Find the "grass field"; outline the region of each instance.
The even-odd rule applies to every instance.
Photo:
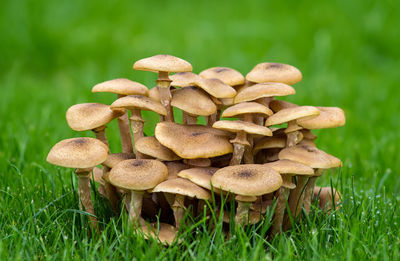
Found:
[[[398,1],[343,0],[335,1],[160,1],[92,1],[8,0],[0,2],[0,260],[131,259],[147,260],[160,259],[239,260],[281,259],[330,260],[400,260],[400,195],[400,157],[400,104],[399,100],[400,40],[399,29],[400,5]],[[70,105],[82,102],[100,102],[111,104],[114,95],[90,93],[91,87],[98,82],[118,77],[127,77],[153,87],[156,74],[141,72],[134,72],[131,68],[134,61],[158,53],[168,53],[191,61],[195,72],[217,65],[233,67],[245,74],[257,63],[267,61],[293,64],[302,70],[305,79],[295,86],[298,94],[286,100],[306,105],[338,106],[346,110],[347,126],[338,129],[318,131],[317,146],[343,160],[344,168],[331,172],[319,181],[319,185],[335,185],[343,194],[343,208],[335,213],[312,215],[295,229],[268,242],[263,237],[268,224],[243,230],[233,228],[231,239],[224,240],[219,223],[215,233],[209,233],[201,219],[182,232],[182,244],[165,248],[152,241],[146,241],[124,224],[126,217],[109,216],[101,199],[96,194],[97,212],[104,223],[102,236],[88,236],[87,225],[78,210],[77,185],[72,170],[54,167],[44,160],[51,146],[61,139],[93,134],[72,132],[65,122],[65,112]],[[107,130],[113,153],[120,150],[117,127],[114,122]],[[150,135],[156,119],[148,114],[145,132]]]

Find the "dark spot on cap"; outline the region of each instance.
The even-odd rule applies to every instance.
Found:
[[[228,70],[227,68],[219,68],[215,70],[216,73],[220,73]]]
[[[310,146],[304,145],[302,145],[302,148],[306,150],[308,152],[316,152],[316,148]]]
[[[273,69],[277,68],[275,69],[280,68],[282,67],[282,64],[278,63],[270,63],[268,67],[269,68],[275,68]]]
[[[211,175],[213,175],[216,171],[217,170],[211,169],[206,169],[206,172]]]
[[[87,143],[87,140],[83,138],[77,138],[71,141],[71,142],[76,145],[82,145]]]
[[[144,165],[144,161],[140,160],[135,160],[131,162],[131,166],[137,167],[140,166]]]
[[[192,135],[191,136],[197,137],[198,136],[205,134],[204,132],[194,132],[190,134]]]
[[[238,176],[242,178],[249,178],[253,176],[253,173],[249,171],[245,171],[247,170],[243,171],[242,171],[238,173]]]

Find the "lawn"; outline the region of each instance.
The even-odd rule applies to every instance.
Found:
[[[93,1],[5,0],[0,6],[0,260],[136,259],[145,260],[161,259],[238,260],[282,259],[329,260],[339,259],[360,260],[400,260],[400,195],[399,163],[400,139],[399,100],[400,40],[399,31],[400,3],[396,1],[345,0],[331,1],[182,1]],[[93,84],[118,77],[126,77],[143,83],[150,88],[154,86],[155,74],[131,70],[133,61],[159,53],[168,53],[190,61],[196,73],[213,66],[230,66],[245,74],[257,63],[269,61],[293,64],[303,72],[303,81],[295,85],[297,94],[285,100],[305,105],[337,106],[344,109],[347,119],[346,127],[318,131],[317,146],[343,160],[343,168],[328,173],[318,184],[337,187],[343,195],[343,207],[335,213],[312,215],[293,230],[268,241],[263,237],[269,224],[244,229],[232,228],[232,236],[225,241],[218,222],[214,234],[207,231],[204,219],[197,220],[182,231],[182,244],[166,248],[153,241],[146,241],[125,224],[126,216],[111,216],[104,201],[96,194],[97,209],[104,231],[100,236],[90,236],[85,219],[78,210],[77,183],[72,170],[52,166],[45,161],[49,148],[61,139],[94,134],[73,132],[65,122],[65,112],[70,105],[83,102],[99,102],[110,104],[115,97],[109,94],[91,94]],[[120,150],[116,122],[108,127],[112,153]],[[157,119],[151,114],[146,114],[145,133],[150,135]]]

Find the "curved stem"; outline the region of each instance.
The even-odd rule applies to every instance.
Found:
[[[247,223],[249,220],[249,214],[251,203],[252,202],[246,202],[238,201],[237,211],[236,214],[235,219],[238,224],[243,225],[247,224]]]
[[[173,204],[171,207],[172,207],[175,219],[176,228],[179,228],[181,224],[181,222],[183,218],[185,213],[185,209],[184,202],[185,196],[177,194],[176,194],[174,203]]]
[[[279,196],[278,196],[276,205],[274,213],[273,222],[271,230],[271,236],[273,236],[280,232],[282,228],[282,225],[286,207],[286,203],[288,199],[289,193],[289,189],[285,188],[286,187],[281,187],[279,191]]]
[[[109,167],[103,166],[103,179],[105,183],[104,187],[106,196],[109,200],[112,208],[114,211],[114,212],[118,213],[118,202],[120,199],[119,195],[116,188],[112,184],[108,182],[108,177],[110,169]]]
[[[94,209],[91,197],[90,184],[90,177],[91,169],[77,169],[76,172],[78,179],[79,204],[80,209],[85,211],[89,213],[90,224],[91,224],[93,228],[97,230],[97,219],[95,215]]]
[[[93,129],[93,133],[94,132],[97,139],[101,141],[108,147],[109,147],[109,144],[105,134],[105,130],[106,126],[103,126],[95,129]]]
[[[170,85],[171,81],[169,77],[168,76],[168,72],[159,72],[158,77],[156,81],[159,88],[160,97],[161,101],[161,104],[166,108],[167,112],[166,120],[172,122],[174,122],[174,120],[172,108],[170,104],[171,98]]]
[[[244,152],[245,148],[244,145],[238,143],[234,143],[234,149],[233,153],[232,158],[229,165],[231,166],[238,165],[240,164],[243,157]]]
[[[307,181],[307,177],[301,176],[297,176],[297,181],[296,188],[290,191],[289,200],[289,206],[290,212],[294,219],[296,219],[301,211],[303,200],[304,195],[303,190],[305,185]],[[285,222],[284,226],[284,230],[288,229],[290,226],[290,221],[288,218]]]
[[[143,191],[133,191],[133,189],[130,193],[129,213],[129,222],[132,224],[138,224],[140,223],[140,219],[142,207]]]
[[[310,211],[310,209],[311,203],[314,192],[314,189],[317,177],[313,176],[311,177],[310,177],[307,185],[305,189],[304,196],[303,205],[305,210],[308,215]]]
[[[137,141],[144,136],[143,131],[144,125],[144,121],[141,115],[141,113],[139,109],[132,109],[131,111],[132,115],[130,119],[131,121],[131,127],[133,135],[134,144],[136,144]],[[143,158],[143,154],[135,150],[136,158],[136,159],[140,159]]]
[[[122,152],[125,153],[133,153],[132,139],[131,136],[129,122],[128,114],[126,111],[126,113],[118,118],[118,124],[120,135],[122,148]]]

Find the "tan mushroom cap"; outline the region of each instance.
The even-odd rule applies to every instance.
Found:
[[[295,107],[298,107],[298,105],[285,101],[281,100],[273,100],[269,102],[269,107],[273,112],[277,112],[283,109],[291,108]]]
[[[172,91],[172,96],[171,105],[182,110],[191,115],[208,116],[216,112],[217,108],[216,106],[207,94],[195,87],[187,87],[179,89]]]
[[[149,94],[148,97],[155,101],[160,102],[161,102],[161,100],[159,90],[157,86],[153,87],[153,88],[149,90]]]
[[[218,129],[233,132],[238,132],[243,131],[249,134],[253,134],[265,136],[272,136],[272,132],[269,128],[252,123],[239,120],[233,121],[224,120],[220,120],[215,122],[212,127]]]
[[[311,119],[299,119],[297,122],[299,125],[307,129],[314,129],[333,128],[343,126],[345,125],[345,118],[344,111],[341,109],[337,107],[317,107],[320,111],[320,115],[316,117]]]
[[[282,184],[282,179],[280,174],[271,168],[266,167],[258,164],[245,164],[241,165],[229,166],[216,171],[211,179],[212,185],[217,188],[237,194],[245,196],[258,196],[270,193],[277,190]]]
[[[288,84],[294,84],[300,82],[302,79],[302,75],[300,71],[295,67],[290,65],[278,63],[260,63],[255,66],[246,76],[246,80],[253,82],[259,83],[268,82],[278,82]]]
[[[107,167],[112,168],[120,162],[126,160],[131,159],[135,159],[135,154],[131,153],[112,153],[114,154],[109,154],[107,158],[103,163],[103,165]]]
[[[153,111],[161,115],[165,115],[167,114],[166,110],[162,105],[162,104],[155,101],[150,98],[144,96],[136,95],[129,95],[131,96],[126,96],[118,99],[112,103],[110,107],[113,108],[117,108],[136,109]]]
[[[166,147],[159,143],[159,142],[155,137],[151,136],[149,137],[143,137],[138,140],[135,145],[135,149],[141,153],[163,161],[171,161],[178,160],[181,158],[178,156],[172,151]]]
[[[180,58],[170,55],[162,54],[157,55],[142,59],[135,62],[133,66],[133,69],[137,70],[157,72],[188,72],[192,71],[192,65],[188,62]]]
[[[124,114],[125,110],[124,109],[116,110],[111,110],[109,106],[104,104],[96,103],[84,103],[74,105],[69,108],[66,113],[66,118],[67,122],[71,129],[78,131],[83,131],[95,129],[105,125],[114,119]]]
[[[173,86],[182,87],[186,87],[193,86],[193,82],[194,82],[200,79],[200,76],[192,72],[179,72],[181,73],[177,73],[170,76],[168,77],[172,80],[171,85]]]
[[[110,172],[108,179],[110,183],[117,187],[124,189],[131,190],[142,191],[154,188],[157,185],[167,179],[168,173],[167,167],[161,162],[156,160],[140,159],[132,159],[123,161],[114,166]]]
[[[50,163],[56,165],[64,167],[73,168],[91,168],[95,166],[100,164],[105,161],[108,155],[108,147],[102,142],[96,139],[92,138],[83,137],[81,138],[74,138],[63,140],[54,145],[51,149],[48,155],[46,160]]]
[[[187,165],[179,162],[170,161],[172,162],[167,162],[163,163],[167,166],[168,172],[168,179],[173,179],[178,177],[178,173],[183,170],[186,169],[190,168],[191,167]]]
[[[197,86],[205,91],[209,94],[216,98],[233,98],[236,94],[237,93],[235,89],[218,79],[200,79],[192,83],[196,86]]]
[[[210,79],[215,78],[220,80],[226,84],[232,86],[234,86],[244,84],[245,80],[244,76],[241,73],[234,69],[226,67],[213,67],[200,72],[199,76],[206,79]]]
[[[169,224],[165,223],[153,223],[149,224],[146,224],[141,227],[142,231],[144,234],[145,238],[157,238],[162,244],[169,245],[173,243],[176,237],[177,233],[177,231],[175,227]]]
[[[178,178],[175,179],[170,179],[163,182],[157,185],[152,191],[153,192],[162,192],[187,196],[192,198],[196,198],[206,200],[212,199],[210,193],[206,190],[186,179]]]
[[[320,169],[334,168],[342,166],[342,162],[337,158],[318,149],[317,148],[305,145],[297,145],[292,147],[286,148],[280,151],[279,155],[279,159],[286,159],[302,163],[311,167],[312,168],[322,168]]]
[[[254,202],[258,199],[257,198],[256,196],[248,196],[240,195],[236,195],[235,199],[236,201],[247,202]]]
[[[269,108],[263,105],[256,102],[242,102],[244,103],[239,103],[232,106],[228,108],[222,113],[222,117],[234,117],[239,115],[248,114],[262,114],[264,115],[271,116],[273,113]]]
[[[117,94],[122,95],[141,95],[148,96],[148,90],[146,86],[140,83],[123,78],[117,78],[119,79],[115,79],[107,81],[97,84],[92,88],[92,92],[108,92]]]
[[[208,127],[199,125],[181,125],[170,122],[161,122],[156,125],[155,132],[155,136],[160,143],[174,151],[179,156],[186,159],[205,158],[214,157],[230,153],[233,151],[232,145],[229,141],[229,136],[225,132]]]
[[[300,119],[305,118],[310,118],[318,116],[320,112],[316,107],[310,106],[300,106],[296,107],[284,109],[283,109],[268,118],[265,123],[265,126],[269,126],[274,125],[290,122],[291,121]]]
[[[197,185],[207,189],[211,191],[212,190],[210,181],[213,174],[219,169],[217,168],[211,167],[207,167],[205,168],[192,168],[183,170],[178,173],[178,176],[189,180]]]
[[[277,161],[264,164],[264,166],[270,167],[281,174],[311,175],[315,174],[313,169],[307,165],[297,162],[290,160],[283,159]]]
[[[286,146],[286,138],[282,137],[264,137],[259,140],[255,142],[253,149],[253,153],[254,155],[258,153],[259,151],[263,149],[280,148],[285,148]]]
[[[296,92],[294,88],[290,86],[283,83],[273,83],[270,82],[266,83],[261,83],[253,85],[249,87],[242,88],[235,97],[234,102],[237,103],[248,101],[252,101],[261,98],[271,97],[278,96],[285,96],[295,94]]]

